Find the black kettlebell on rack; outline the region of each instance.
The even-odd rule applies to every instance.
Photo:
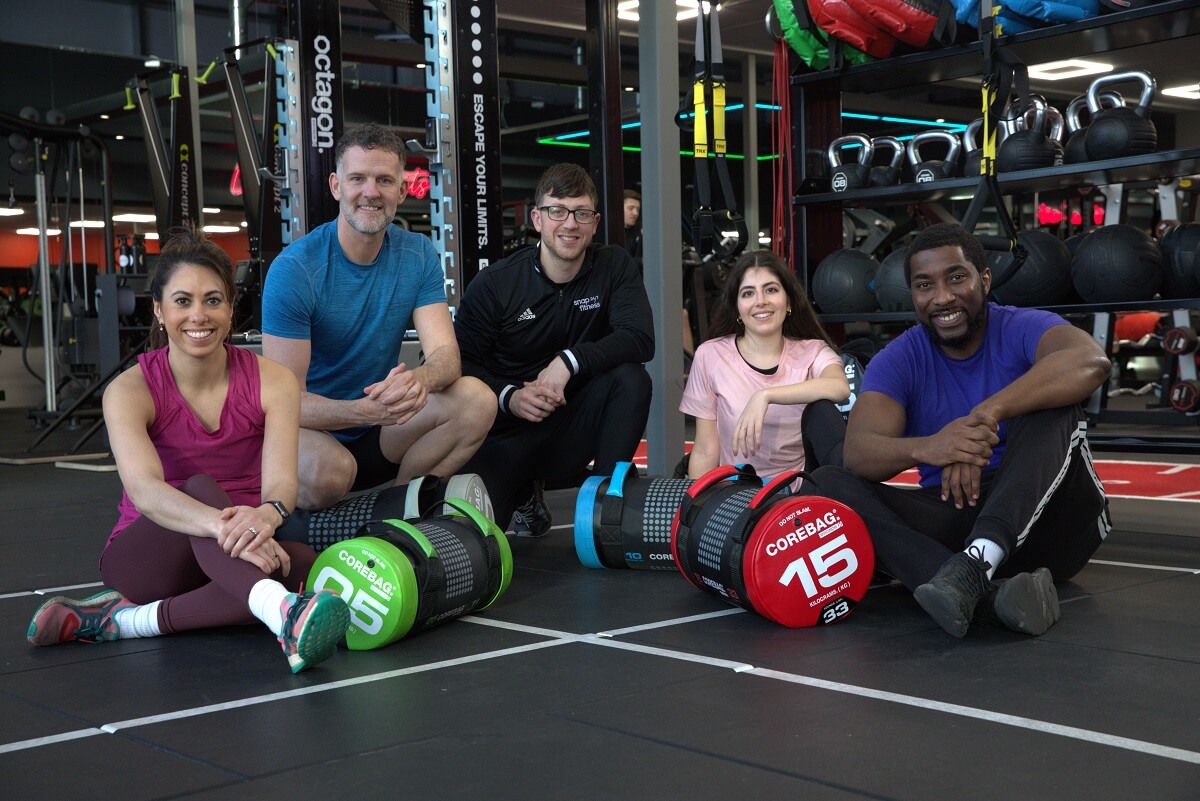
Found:
[[[827,150],[827,158],[832,169],[831,184],[834,193],[866,188],[870,185],[871,161],[874,152],[870,139],[861,134],[849,134],[833,140]],[[857,162],[843,163],[841,150],[843,145],[857,144],[859,149]]]
[[[1099,160],[1152,153],[1157,147],[1157,130],[1150,117],[1150,108],[1157,90],[1155,79],[1147,72],[1137,70],[1098,77],[1089,87],[1087,94],[1088,107],[1092,117],[1085,136],[1085,148],[1089,159]],[[1101,87],[1133,81],[1140,82],[1142,90],[1137,106],[1131,108],[1126,105],[1103,110],[1099,94]]]
[[[1080,163],[1088,161],[1087,152],[1085,148],[1085,141],[1087,126],[1082,124],[1081,115],[1088,105],[1086,95],[1082,95],[1072,100],[1066,108],[1065,115],[1066,126],[1069,135],[1064,150],[1063,162],[1069,164]],[[1118,92],[1110,90],[1100,93],[1099,97],[1102,105],[1112,108],[1126,105],[1123,96]]]
[[[1012,109],[1006,116],[1005,125],[1008,135],[997,151],[997,172],[1007,172],[1043,168],[1061,164],[1062,154],[1061,146],[1051,135],[1049,106],[1044,97],[1032,94],[1025,109]],[[1062,116],[1056,112],[1058,123],[1058,135],[1061,136]]]
[[[902,162],[905,154],[905,148],[898,138],[890,136],[880,136],[871,138],[871,143],[874,150],[873,157],[880,153],[882,149],[889,149],[893,152],[889,163],[881,166],[872,166],[868,183],[872,187],[884,187],[898,184],[900,179]]]
[[[963,177],[975,177],[981,175],[981,165],[983,154],[982,143],[979,139],[983,121],[980,117],[968,124],[962,133],[962,145],[964,153]]]
[[[931,130],[916,134],[907,144],[907,157],[913,169],[915,183],[929,182],[954,178],[957,170],[957,161],[961,146],[959,139],[955,134],[945,130]],[[920,148],[931,141],[939,141],[947,144],[948,152],[943,160],[924,159],[920,154]]]

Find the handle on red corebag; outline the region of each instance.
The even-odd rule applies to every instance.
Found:
[[[777,476],[768,483],[753,497],[748,505],[750,509],[756,509],[764,502],[776,494],[799,477],[811,480],[811,476],[806,471],[787,471]]]
[[[685,520],[693,501],[698,495],[721,481],[735,476],[735,481],[760,481],[753,467],[747,463],[740,465],[721,465],[712,469],[696,480],[688,487],[679,509],[679,517],[681,521]]]

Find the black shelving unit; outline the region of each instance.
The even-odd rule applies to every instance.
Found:
[[[977,177],[845,192],[811,191],[811,178],[828,177],[824,156],[827,144],[842,135],[842,97],[844,93],[878,93],[919,84],[931,84],[963,78],[982,78],[983,48],[976,42],[841,68],[791,76],[792,136],[798,160],[793,177],[791,235],[803,243],[792,266],[807,286],[811,286],[811,271],[824,256],[842,247],[842,211],[847,208],[903,206],[941,201],[973,192],[980,183]],[[1105,54],[1128,70],[1143,66],[1147,48],[1194,47],[1200,38],[1200,0],[1173,0],[1145,7],[998,38],[997,43],[1028,64]],[[1200,147],[1188,147],[1144,155],[1001,174],[996,177],[1002,194],[1012,196],[1113,185],[1152,186],[1159,181],[1200,174]],[[1094,434],[1096,448],[1143,452],[1200,454],[1199,419],[1167,409],[1156,419],[1167,425],[1192,427],[1191,434],[1137,437]],[[1187,314],[1186,310],[1200,309],[1200,298],[1142,302],[1048,307],[1068,317],[1087,316],[1098,339],[1105,344],[1112,335],[1111,322],[1114,312],[1150,310]],[[821,315],[826,323],[910,324],[916,320],[912,313],[878,313]],[[1096,422],[1104,422],[1105,399],[1098,395],[1090,406]]]

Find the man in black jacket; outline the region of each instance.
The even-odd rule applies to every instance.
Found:
[[[505,525],[513,515],[513,529],[518,535],[541,536],[552,524],[541,497],[542,486],[573,486],[583,479],[587,464],[594,460],[594,472],[610,475],[617,461],[630,461],[645,429],[652,385],[643,363],[652,358],[654,349],[651,310],[636,264],[623,248],[591,244],[599,218],[597,189],[584,169],[569,163],[548,168],[537,183],[532,219],[541,241],[500,260],[479,273],[464,293],[455,320],[464,374],[481,379],[495,391],[500,410],[487,439],[463,470],[480,474],[489,488],[498,523]]]

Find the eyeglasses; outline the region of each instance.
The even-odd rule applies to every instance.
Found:
[[[570,209],[560,206],[543,206],[536,209],[545,213],[550,220],[558,222],[562,222],[566,220],[569,215],[574,215],[576,222],[580,225],[588,225],[594,223],[600,215],[598,211],[587,209]]]

